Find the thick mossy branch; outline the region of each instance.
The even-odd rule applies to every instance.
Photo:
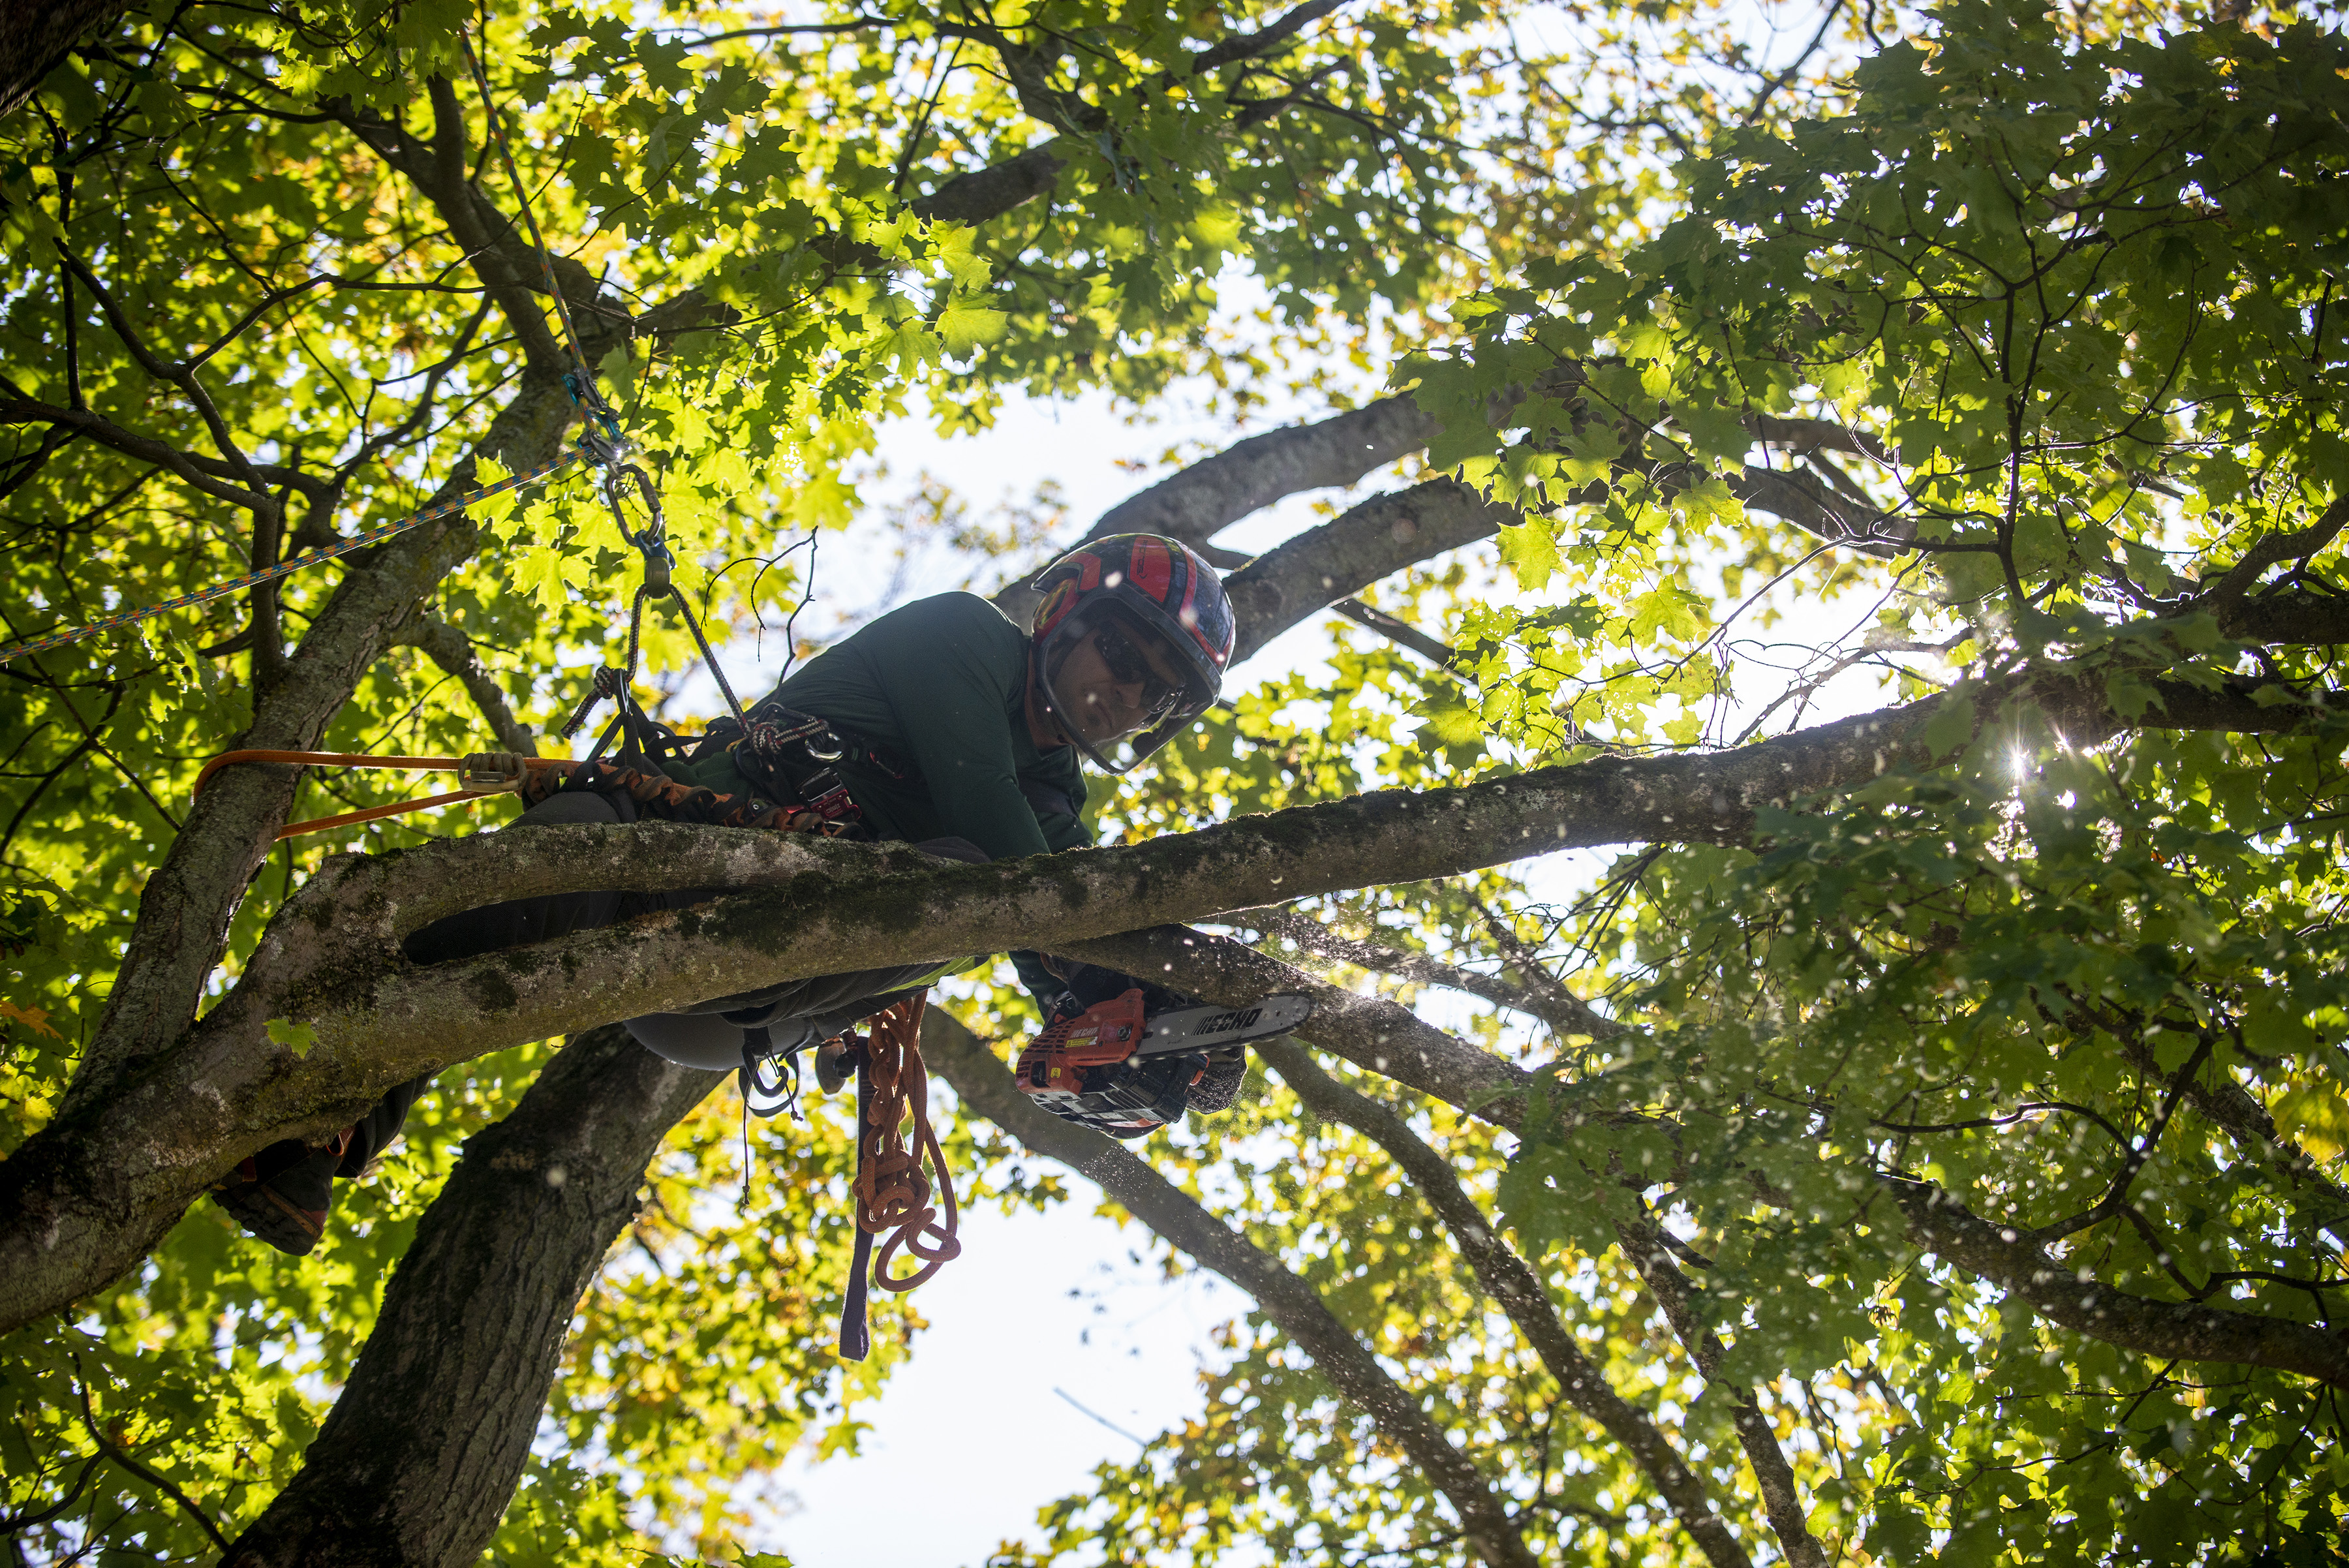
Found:
[[[0,1168],[0,1329],[63,1305],[129,1268],[187,1203],[235,1159],[275,1137],[328,1132],[395,1083],[497,1048],[810,976],[1030,946],[1050,949],[1269,901],[1451,876],[1562,848],[1634,843],[1744,841],[1759,808],[1935,761],[1921,735],[1941,698],[1713,755],[1597,761],[1426,794],[1397,790],[1249,818],[1147,843],[981,866],[934,862],[909,849],[668,825],[533,829],[444,843],[402,856],[338,861],[279,911],[241,983],[183,1040],[105,1096],[82,1096]],[[533,947],[421,970],[400,957],[396,938],[440,916],[482,902],[601,888],[650,891],[711,887],[740,888],[711,902]],[[2313,710],[2178,686],[2164,718],[2268,731],[2304,725]],[[2033,683],[2044,720],[2076,738],[2119,728],[2098,677],[2055,672]],[[280,1017],[310,1026],[318,1043],[305,1052],[267,1042],[266,1024]],[[267,781],[238,797],[241,810],[285,800],[286,784]]]

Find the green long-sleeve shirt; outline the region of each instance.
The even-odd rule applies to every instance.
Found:
[[[867,824],[880,838],[914,841],[949,836],[966,838],[997,860],[1065,849],[1090,842],[1079,815],[1086,792],[1074,748],[1040,748],[1030,732],[1024,710],[1029,639],[985,598],[959,591],[921,599],[884,615],[814,659],[780,685],[775,696],[791,708],[823,718],[881,754],[902,778],[854,750],[835,766]],[[753,794],[729,757],[676,772],[720,793]]]

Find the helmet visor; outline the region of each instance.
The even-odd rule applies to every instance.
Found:
[[[1053,631],[1041,655],[1043,693],[1057,726],[1094,763],[1113,773],[1124,773],[1198,717],[1215,698],[1185,659],[1155,632],[1113,605],[1100,605],[1073,614]]]

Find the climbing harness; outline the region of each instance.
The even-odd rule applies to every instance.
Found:
[[[460,511],[481,500],[545,480],[588,454],[574,450],[492,484],[469,491],[388,524],[367,529],[347,540],[191,593],[0,648],[0,665],[26,655],[48,651],[111,629],[141,622],[174,610],[200,607],[257,585],[283,578],[309,566],[363,550],[413,528]]]

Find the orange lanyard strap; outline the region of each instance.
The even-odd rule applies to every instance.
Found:
[[[531,773],[546,770],[570,771],[579,765],[571,760],[526,757],[512,753],[471,753],[464,757],[421,757],[276,750],[243,750],[212,758],[199,774],[192,793],[200,794],[218,769],[237,763],[264,763],[295,765],[324,765],[417,772],[444,770],[458,773],[462,789],[412,800],[381,805],[341,815],[287,825],[274,836],[278,840],[443,805],[471,802],[499,794],[520,792]]]

